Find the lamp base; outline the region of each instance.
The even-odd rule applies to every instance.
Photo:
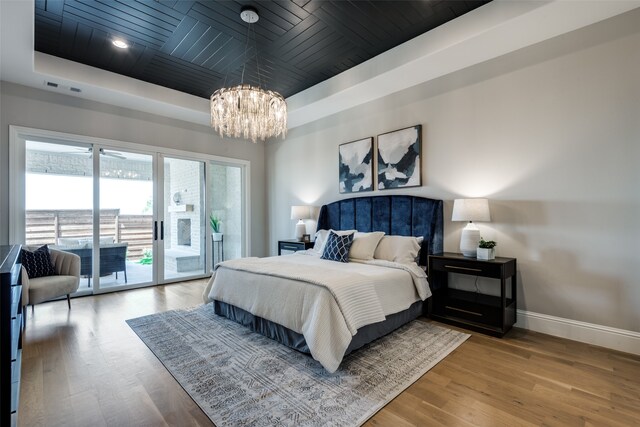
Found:
[[[471,257],[475,258],[477,254],[477,250],[480,239],[480,232],[476,225],[471,222],[470,221],[462,231],[460,243],[460,250],[462,254],[466,257]]]
[[[306,225],[302,219],[300,219],[296,225],[295,232],[295,238],[301,242],[306,231]]]

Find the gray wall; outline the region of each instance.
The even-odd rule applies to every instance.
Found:
[[[479,224],[483,237],[498,240],[497,255],[517,257],[519,270],[519,309],[640,332],[640,264],[635,244],[640,241],[640,46],[640,14],[635,11],[519,51],[291,131],[285,141],[272,141],[267,147],[269,250],[274,255],[276,239],[291,237],[295,222],[289,219],[290,206],[303,202],[318,205],[344,197],[338,194],[338,144],[417,124],[423,124],[422,188],[366,193],[362,195],[400,193],[445,199],[445,251],[457,251],[462,224],[449,221],[454,197],[489,197],[493,222]]]
[[[8,205],[9,125],[15,125],[143,144],[247,160],[251,162],[251,181],[249,185],[251,193],[251,255],[260,256],[265,254],[266,245],[264,144],[254,144],[248,141],[229,139],[220,139],[211,128],[85,100],[69,96],[2,82],[0,89],[0,243],[8,243]]]

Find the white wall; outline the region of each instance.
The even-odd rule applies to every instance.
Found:
[[[264,144],[254,144],[248,141],[218,138],[211,128],[95,102],[18,85],[2,82],[0,92],[0,244],[8,243],[8,205],[9,125],[14,125],[143,144],[247,160],[251,162],[251,181],[248,186],[251,192],[251,247],[248,252],[256,257],[264,255],[266,247]]]
[[[640,14],[637,10],[476,66],[291,131],[285,141],[273,140],[267,147],[269,251],[275,255],[277,239],[291,237],[295,221],[289,219],[290,206],[301,202],[318,205],[338,199],[338,144],[417,124],[423,124],[422,188],[369,193],[361,195],[400,193],[445,199],[445,218],[449,218],[454,197],[488,197],[491,201],[492,223],[480,224],[483,236],[498,241],[498,255],[518,258],[519,309],[640,332],[640,259],[634,244],[640,241],[640,38]],[[457,251],[462,223],[445,222],[445,251]]]

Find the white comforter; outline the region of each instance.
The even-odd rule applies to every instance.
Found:
[[[424,300],[431,295],[424,271],[416,265],[407,265],[378,260],[344,263],[323,260],[316,256],[301,252],[292,255],[263,258],[246,258],[220,263],[209,283],[208,301],[218,300],[241,308],[253,314],[284,326],[304,336],[312,356],[330,372],[334,372],[338,367],[348,346],[360,327],[385,320],[385,316],[405,309],[419,299]]]

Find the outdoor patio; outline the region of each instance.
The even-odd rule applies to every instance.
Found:
[[[124,273],[122,272],[114,273],[104,276],[100,278],[100,284],[101,288],[106,288],[128,284],[145,283],[151,282],[152,278],[152,265],[143,265],[133,261],[126,261],[127,283],[125,283]],[[179,272],[168,269],[165,269],[165,278],[171,279],[175,279],[183,277],[187,277],[203,273],[203,270],[188,272]],[[80,281],[80,285],[78,292],[89,290],[94,286],[94,282],[93,278],[83,277]]]
[[[153,219],[152,215],[121,215],[119,209],[106,209],[100,211],[100,233],[101,257],[107,256],[106,252],[119,246],[122,250],[121,259],[125,257],[126,273],[126,283],[124,271],[125,267],[121,265],[115,272],[101,276],[100,281],[101,288],[152,282],[152,264],[145,264],[140,260],[153,261],[149,258],[150,250],[153,246],[153,233],[152,229]],[[82,256],[82,275],[79,292],[92,289],[94,280],[88,276],[91,273],[93,210],[59,210],[27,210],[26,215],[26,244],[36,246],[47,244],[52,248],[75,253]],[[177,248],[166,249],[164,278],[169,280],[184,277],[188,277],[204,273],[204,261],[194,249],[178,245]]]
[[[165,157],[163,164],[164,178],[162,183],[154,183],[152,155],[100,149],[100,167],[94,171],[93,148],[37,141],[26,141],[25,216],[25,244],[36,247],[46,244],[51,248],[74,253],[81,257],[81,275],[80,292],[94,290],[93,263],[100,261],[100,288],[133,286],[153,282],[154,267],[163,266],[155,281],[172,280],[206,274],[209,257],[207,240],[210,236],[209,217],[204,211],[205,199],[205,162]],[[225,260],[242,256],[242,172],[241,167],[211,164],[208,185],[212,190],[211,214],[224,223],[224,242],[214,246],[219,261],[223,252]],[[155,184],[160,184],[164,191],[162,214],[153,214],[157,209],[154,191]],[[99,202],[94,201],[95,173],[99,173]],[[94,257],[94,244],[100,247],[99,256]],[[99,210],[90,208],[100,206]]]

